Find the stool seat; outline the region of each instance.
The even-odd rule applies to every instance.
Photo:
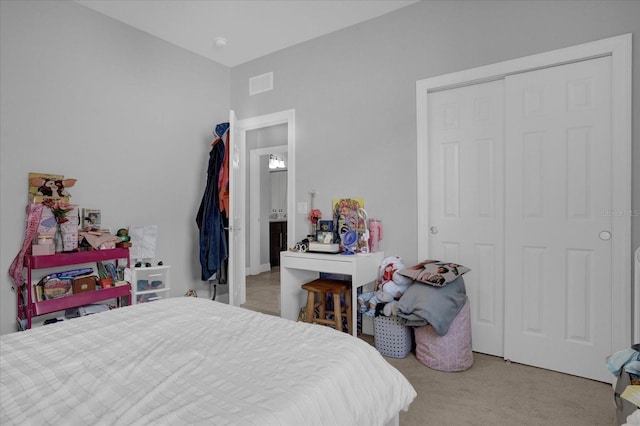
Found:
[[[347,318],[348,333],[352,333],[351,294],[351,287],[350,283],[344,281],[328,279],[318,279],[304,284],[300,287],[308,292],[306,309],[305,322],[322,324],[335,326],[336,330],[343,331],[342,320],[343,316]],[[331,292],[333,300],[333,310],[327,310],[326,301],[326,294]],[[341,304],[341,295],[344,295],[345,305],[344,310]],[[333,315],[333,319],[327,319],[326,315]],[[314,300],[318,294],[318,303]],[[318,314],[315,313],[315,308],[318,308]]]

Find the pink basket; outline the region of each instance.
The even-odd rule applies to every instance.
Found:
[[[467,370],[473,363],[472,341],[470,315],[470,303],[468,297],[466,302],[451,324],[446,335],[440,336],[436,333],[432,326],[428,325],[415,328],[416,356],[424,365],[437,370],[450,372]]]

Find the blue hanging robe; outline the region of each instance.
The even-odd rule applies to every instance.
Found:
[[[196,222],[198,226],[200,250],[199,254],[201,266],[201,279],[205,281],[210,280],[218,270],[221,264],[227,257],[227,247],[223,222],[219,206],[219,189],[218,184],[220,171],[224,161],[225,147],[222,137],[229,127],[229,123],[221,123],[216,126],[215,134],[218,138],[214,142],[209,157],[206,188],[196,217]]]

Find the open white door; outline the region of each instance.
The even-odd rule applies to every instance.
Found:
[[[245,190],[246,186],[244,169],[245,149],[245,132],[238,131],[235,113],[231,109],[229,120],[230,129],[229,150],[229,185],[230,205],[229,224],[228,271],[229,305],[239,306],[244,303],[246,298],[245,255]]]

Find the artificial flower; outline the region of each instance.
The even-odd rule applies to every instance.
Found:
[[[318,209],[314,209],[310,211],[308,215],[308,219],[311,223],[315,224],[317,223],[320,218],[321,220],[322,215],[321,211]]]
[[[75,205],[70,204],[67,202],[60,200],[50,199],[46,199],[41,203],[50,209],[55,217],[56,223],[60,224],[68,221],[67,214],[74,209]]]

